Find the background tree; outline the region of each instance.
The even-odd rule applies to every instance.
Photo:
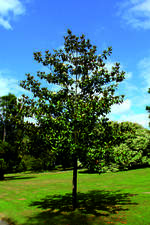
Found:
[[[111,46],[100,55],[96,55],[97,48],[91,44],[89,39],[86,40],[84,35],[78,36],[73,35],[69,29],[68,31],[68,35],[64,37],[64,49],[54,50],[54,54],[49,53],[49,51],[45,51],[45,56],[42,56],[41,52],[34,53],[34,59],[50,69],[50,73],[47,73],[38,71],[37,75],[40,79],[44,79],[49,84],[55,84],[60,85],[61,89],[55,93],[47,87],[42,87],[41,83],[29,74],[26,74],[27,78],[26,80],[20,82],[21,87],[32,92],[34,99],[32,99],[26,96],[23,101],[27,107],[26,112],[30,116],[34,115],[40,125],[44,128],[45,132],[44,136],[47,135],[51,148],[52,153],[61,151],[63,149],[69,149],[72,156],[73,168],[73,211],[77,206],[76,196],[77,188],[77,160],[86,156],[88,152],[94,152],[95,150],[96,141],[91,139],[96,122],[101,121],[102,126],[105,130],[108,128],[106,115],[111,111],[110,107],[114,104],[122,103],[124,95],[120,96],[114,96],[115,89],[118,85],[118,83],[124,80],[125,72],[120,71],[120,64],[116,63],[112,68],[112,72],[108,72],[104,62],[112,52]],[[107,140],[104,136],[103,142],[105,146]],[[114,84],[108,86],[106,85],[114,82]],[[97,153],[102,155],[102,151]]]
[[[20,157],[21,155],[21,141],[23,137],[23,118],[21,114],[19,113],[20,109],[20,104],[17,104],[17,100],[16,96],[10,93],[9,94],[0,98],[0,126],[0,175],[0,179],[4,179],[4,173],[9,172],[18,165],[21,159]]]
[[[28,122],[26,122],[24,132],[27,138],[24,144],[24,146],[26,150],[23,160],[24,164],[28,166],[26,167],[30,167],[30,170],[39,171],[51,169],[53,165],[56,158],[56,154],[52,153],[51,149],[51,145],[47,134],[46,129],[43,129],[42,125],[38,126],[36,124]]]
[[[136,123],[128,122],[121,122],[121,123],[110,121],[109,132],[113,134],[111,140],[107,142],[106,148],[103,154],[97,156],[94,151],[93,159],[89,153],[86,158],[87,159],[83,159],[82,164],[86,167],[92,172],[99,172],[99,173],[112,171],[115,172],[115,171],[131,169],[145,167],[150,165],[150,131],[144,128],[140,125]],[[97,138],[98,146],[102,147],[102,141],[103,143],[102,136],[103,138],[102,129],[99,123],[95,130]],[[97,147],[96,151],[101,153],[101,148]]]
[[[146,106],[146,110],[150,113],[150,107],[150,106]],[[150,94],[150,89],[149,87],[148,93]],[[149,113],[149,118],[150,120],[150,115]],[[149,128],[150,126],[150,121],[149,123]]]

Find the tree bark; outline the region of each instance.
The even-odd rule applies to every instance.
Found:
[[[73,184],[72,197],[73,211],[77,208],[77,159],[76,155],[74,155],[73,160]]]

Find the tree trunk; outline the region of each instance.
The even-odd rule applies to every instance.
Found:
[[[75,155],[73,158],[73,184],[72,197],[73,211],[77,208],[77,158]]]

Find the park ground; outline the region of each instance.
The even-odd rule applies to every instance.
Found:
[[[7,174],[4,181],[0,181],[0,218],[12,225],[40,225],[44,224],[57,225],[80,225],[112,224],[145,225],[150,225],[150,168],[146,168],[140,169],[124,171],[114,173],[96,174],[90,174],[83,169],[78,170],[78,186],[77,190],[78,194],[78,208],[74,211],[72,211],[72,170],[62,171],[55,171],[39,173],[28,172],[28,173]]]

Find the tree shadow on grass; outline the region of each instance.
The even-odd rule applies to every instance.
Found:
[[[4,176],[4,180],[0,180],[3,181],[13,180],[26,179],[32,179],[37,177],[35,176],[19,176],[13,175],[15,176]]]
[[[137,203],[134,203],[128,198],[137,194],[123,193],[118,193],[121,191],[114,191],[116,192],[101,190],[102,191],[94,190],[86,193],[81,193],[79,192],[77,196],[78,200],[78,205],[75,211],[72,210],[72,194],[58,195],[47,196],[43,199],[31,203],[30,206],[38,208],[42,211],[34,216],[29,217],[27,221],[22,225],[32,225],[30,224],[38,225],[42,224],[61,225],[66,225],[91,224],[96,221],[99,222],[96,224],[107,224],[106,221],[109,221],[113,224],[117,223],[113,222],[111,218],[111,222],[109,218],[113,215],[117,215],[119,211],[127,211],[129,205],[137,205]]]
[[[87,169],[81,169],[83,170],[78,170],[78,173],[89,174],[99,174],[99,173],[95,171],[91,171]]]

